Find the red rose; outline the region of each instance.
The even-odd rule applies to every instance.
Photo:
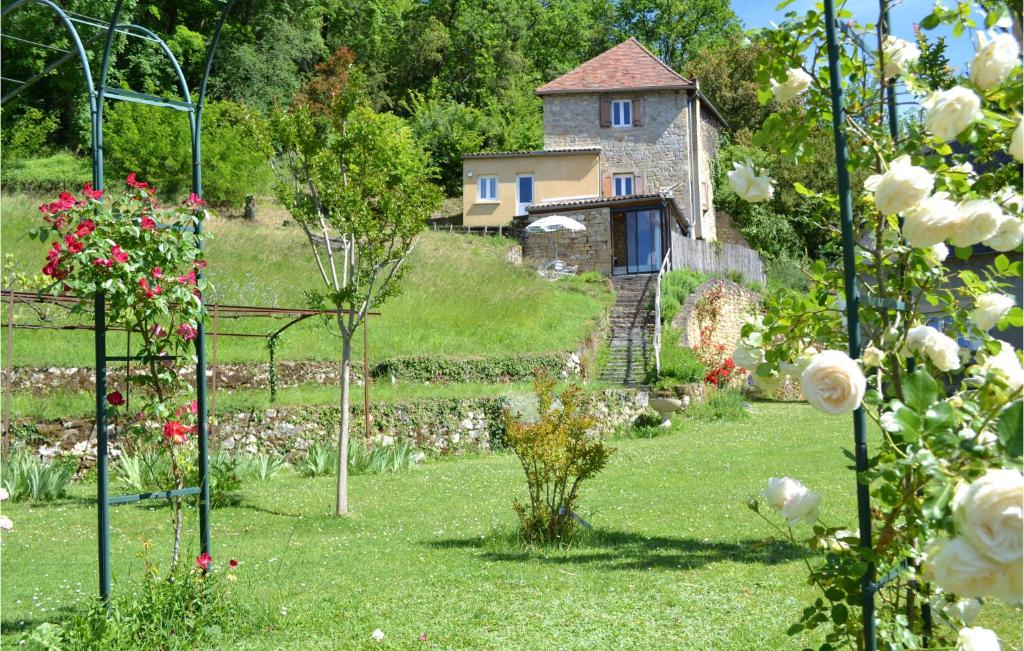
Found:
[[[192,428],[187,427],[178,421],[170,421],[163,426],[163,435],[168,443],[176,445],[182,445],[186,443],[188,439],[188,434],[192,432]]]
[[[95,223],[91,220],[86,219],[79,223],[75,235],[80,238],[88,236],[90,234],[95,230]]]
[[[183,339],[187,341],[195,339],[197,335],[197,330],[191,324],[185,323],[178,328],[177,332]]]
[[[85,249],[84,245],[75,234],[68,234],[65,238],[65,242],[68,252],[73,253],[79,253]]]
[[[185,202],[186,207],[193,207],[203,206],[207,205],[205,201],[201,198],[193,191],[189,196]]]
[[[129,258],[127,253],[123,251],[119,245],[116,244],[111,247],[111,256],[114,261],[121,263],[127,262]]]
[[[144,230],[156,230],[157,226],[156,222],[148,216],[143,216],[140,221],[140,227]]]
[[[162,271],[161,267],[154,267],[151,272],[151,276],[158,279],[163,277]]]
[[[136,172],[132,172],[127,176],[126,181],[127,185],[134,188],[141,189],[148,189],[149,187],[148,183],[138,181]]]
[[[108,394],[106,398],[108,403],[114,406],[120,406],[125,404],[125,400],[121,393],[117,391],[115,391]]]
[[[196,566],[202,569],[204,572],[209,571],[210,566],[213,560],[209,553],[204,552],[196,558]]]
[[[195,285],[197,281],[196,275],[194,271],[190,271],[186,274],[178,277],[177,280],[180,284],[191,285]]]
[[[94,190],[92,186],[91,182],[86,182],[82,189],[83,194],[89,198],[97,201],[101,199],[103,195],[104,190]]]
[[[93,259],[92,264],[96,266],[100,266],[108,268],[112,267],[115,262],[111,259],[98,259]]]
[[[238,567],[238,561],[234,559],[230,559],[232,560],[229,560],[229,568],[233,570]]]

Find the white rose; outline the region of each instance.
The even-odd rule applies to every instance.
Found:
[[[811,491],[799,481],[788,477],[781,478],[769,478],[766,490],[763,493],[769,505],[781,515],[787,522],[789,526],[795,526],[801,522],[812,523],[817,520],[821,496]]]
[[[951,237],[957,232],[962,216],[957,204],[949,199],[947,193],[939,192],[904,212],[904,218],[903,233],[904,237],[911,246],[921,248],[928,248]]]
[[[972,61],[970,76],[971,81],[984,91],[997,86],[1005,80],[1017,64],[1019,50],[1016,40],[1012,35],[1004,33],[998,34],[989,40],[983,32],[978,32],[979,48]]]
[[[770,79],[771,90],[776,100],[781,103],[785,103],[805,92],[812,82],[812,77],[801,68],[792,68],[787,71],[787,77],[783,83],[779,83],[774,79]]]
[[[811,362],[814,356],[818,352],[815,348],[811,347],[806,349],[792,362],[780,362],[779,367],[780,372],[785,376],[796,379],[800,377],[804,371]]]
[[[994,355],[988,355],[977,368],[976,372],[983,380],[990,371],[998,371],[1003,377],[1012,392],[1019,391],[1024,384],[1024,369],[1012,346],[1006,342],[1000,341],[1000,352]]]
[[[936,92],[921,104],[928,110],[924,126],[936,136],[945,141],[952,140],[961,133],[971,124],[981,117],[981,100],[974,92],[964,86],[956,86],[947,90]]]
[[[957,341],[940,332],[936,331],[924,341],[923,351],[939,371],[947,372],[960,368],[960,360],[959,356],[960,348]]]
[[[921,325],[909,329],[907,335],[904,355],[908,356],[923,351],[925,342],[932,336],[938,332],[933,326]]]
[[[982,243],[997,251],[1004,252],[1013,250],[1020,246],[1021,242],[1024,241],[1024,225],[1016,215],[1004,215],[1004,218],[999,224],[995,233]]]
[[[909,156],[904,155],[890,162],[888,170],[884,174],[871,176],[865,182],[865,188],[874,193],[875,205],[882,214],[887,215],[903,212],[924,200],[931,192],[934,186],[934,176],[924,168],[913,165]]]
[[[978,599],[972,598],[964,598],[942,607],[942,611],[950,617],[954,617],[969,626],[974,622],[981,609],[981,603]]]
[[[995,201],[987,200],[974,200],[962,202],[959,207],[961,214],[960,221],[950,239],[953,246],[964,247],[979,243],[995,235],[1001,223],[1005,216],[1001,208]]]
[[[957,643],[957,651],[1000,651],[1000,645],[996,634],[991,630],[981,627],[970,627],[961,629],[958,636]]]
[[[978,297],[975,301],[975,306],[970,314],[970,318],[978,328],[984,331],[988,331],[996,325],[1002,318],[1006,316],[1015,303],[1014,297],[1001,293],[987,293]]]
[[[835,415],[848,413],[860,406],[866,387],[866,378],[856,362],[840,351],[828,350],[816,354],[801,376],[802,387],[809,404],[821,411]]]
[[[960,535],[986,556],[1000,563],[1009,563],[1024,558],[1024,476],[1017,469],[993,469],[969,484],[959,486],[954,496],[952,507],[956,528]]]
[[[884,352],[881,350],[873,346],[869,346],[862,351],[862,358],[866,367],[877,367],[881,366],[884,360]]]
[[[958,537],[938,544],[929,551],[926,563],[926,574],[930,580],[947,592],[953,593],[961,597],[983,597],[987,596],[1012,597],[1010,583],[1004,566],[982,555],[963,538]]]
[[[832,536],[827,536],[821,541],[824,548],[837,553],[842,553],[850,550],[850,544],[842,539],[849,538],[855,538],[859,535],[844,529],[836,531]]]
[[[931,246],[928,255],[936,263],[940,263],[946,260],[949,254],[949,249],[944,243],[940,242]]]
[[[1009,151],[1017,162],[1024,162],[1024,118],[1020,118],[1011,136]]]
[[[732,357],[735,364],[751,372],[753,372],[759,365],[765,361],[765,353],[761,348],[750,345],[748,342],[741,340],[734,351]]]
[[[893,433],[898,432],[902,429],[902,425],[898,419],[895,413],[890,411],[881,414],[879,421],[883,430]]]
[[[885,61],[884,77],[893,77],[906,70],[908,66],[917,61],[922,53],[916,45],[905,40],[892,36],[888,34],[883,42],[883,54]]]
[[[734,170],[728,173],[729,186],[743,199],[749,202],[759,202],[768,200],[772,197],[774,190],[772,184],[772,179],[766,176],[759,176],[749,161],[745,163],[734,162]]]

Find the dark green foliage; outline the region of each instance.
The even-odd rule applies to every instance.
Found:
[[[566,362],[566,353],[539,353],[535,354],[494,356],[474,358],[463,358],[432,356],[409,356],[386,359],[371,366],[371,376],[377,378],[393,378],[403,381],[426,382],[485,382],[489,383],[520,381],[531,377],[538,368],[555,375],[561,374]]]
[[[944,90],[956,85],[957,80],[950,65],[950,61],[946,55],[947,45],[944,37],[938,37],[933,41],[929,41],[924,32],[919,30],[916,34],[916,42],[922,52],[916,64],[916,75],[919,80],[923,80],[931,90]]]
[[[20,159],[9,162],[5,159],[0,170],[0,182],[6,192],[19,192],[45,194],[54,194],[65,190],[76,192],[87,182],[92,180],[92,169],[89,160],[67,152],[59,152],[41,157]]]
[[[695,420],[708,422],[713,421],[722,421],[729,422],[742,420],[749,417],[746,399],[740,391],[735,389],[713,389],[709,388],[708,393],[704,402],[693,405],[683,412],[686,417]]]
[[[187,120],[182,113],[134,103],[114,104],[106,113],[105,146],[108,181],[136,171],[139,178],[156,185],[161,196],[178,198],[188,195],[191,187],[192,170],[190,138]],[[240,104],[227,101],[212,101],[204,110],[202,128],[203,182],[204,196],[211,205],[241,208],[247,194],[259,194],[270,190],[271,171],[267,163],[270,153],[266,121],[260,114]]]
[[[632,423],[617,428],[614,434],[614,438],[629,439],[647,439],[656,437],[671,432],[669,428],[662,427],[660,418],[648,413],[639,415]]]
[[[677,68],[691,60],[702,49],[725,42],[728,38],[738,36],[741,29],[741,23],[727,0],[622,0],[618,3],[619,23],[621,33],[635,36],[666,63]]]
[[[665,274],[662,279],[661,314],[660,316],[663,324],[669,324],[681,308],[691,293],[700,285],[710,279],[710,275],[687,269],[676,269]]]
[[[26,451],[7,453],[0,466],[0,485],[7,490],[11,500],[53,501],[64,496],[67,488],[73,479],[78,465],[76,460],[64,458],[46,460]]]
[[[573,516],[581,484],[601,471],[614,449],[605,446],[600,437],[591,433],[596,421],[584,413],[581,403],[581,389],[576,385],[559,394],[559,407],[555,409],[554,380],[539,372],[535,379],[535,390],[539,404],[539,421],[531,423],[516,422],[510,413],[506,414],[508,444],[519,460],[526,475],[528,492],[528,503],[513,500],[513,507],[520,520],[520,535],[527,543],[548,544],[562,544],[570,542],[576,529],[576,521]]]
[[[480,111],[462,104],[450,98],[424,95],[413,91],[406,106],[410,116],[410,125],[417,139],[430,154],[432,161],[440,169],[441,184],[448,196],[458,196],[462,191],[462,155],[479,151],[484,141],[483,118]]]

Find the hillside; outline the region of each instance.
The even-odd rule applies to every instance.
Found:
[[[610,297],[603,283],[549,282],[538,278],[530,268],[512,267],[504,257],[511,240],[425,232],[416,243],[402,293],[389,301],[370,325],[370,359],[376,360],[403,355],[482,355],[570,350],[586,337]],[[212,299],[220,303],[305,308],[304,292],[318,288],[320,281],[303,234],[279,207],[263,204],[257,222],[214,218],[207,224],[212,236],[207,245]],[[91,332],[15,330],[13,362],[17,366],[89,366],[93,365]],[[39,197],[5,196],[2,229],[3,252],[18,273],[36,274],[44,262],[46,245],[23,236],[37,222]],[[280,359],[335,359],[340,357],[340,341],[330,328],[312,318],[288,331],[277,350]],[[223,362],[265,362],[268,354],[261,339],[222,337],[218,346],[218,359]],[[280,319],[219,320],[220,331],[266,333],[284,324]],[[18,324],[36,320],[27,309],[18,308]],[[112,333],[110,347],[115,350],[124,346],[124,339]],[[361,337],[354,354],[361,359]]]

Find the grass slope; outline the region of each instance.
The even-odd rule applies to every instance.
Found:
[[[427,232],[419,238],[401,294],[389,300],[370,324],[370,359],[419,354],[475,355],[570,350],[588,334],[610,296],[603,283],[551,283],[537,277],[530,268],[514,268],[503,259],[510,240]],[[209,273],[214,288],[209,300],[229,304],[305,307],[304,292],[319,288],[321,283],[303,234],[278,207],[267,205],[256,223],[213,218],[208,225],[213,237],[208,243]],[[14,363],[19,366],[92,366],[93,341],[91,332],[47,332],[19,330],[14,337]],[[45,258],[46,244],[24,238],[22,234],[37,223],[39,198],[4,195],[1,234],[4,253],[12,255],[16,271],[37,274]],[[337,332],[311,319],[286,332],[278,349],[280,359],[335,359],[341,357]],[[218,344],[218,360],[225,362],[267,361],[267,353],[261,339],[223,337]],[[268,333],[283,324],[282,320],[255,319],[235,320],[219,319],[220,331]],[[124,349],[124,338],[112,332],[109,346],[114,350]],[[358,336],[355,355],[361,359],[362,338]]]
[[[788,638],[785,631],[815,593],[806,585],[805,550],[778,541],[744,504],[772,474],[797,476],[823,495],[822,518],[837,525],[855,525],[854,481],[839,448],[849,443],[849,420],[825,418],[805,406],[758,403],[753,418],[737,424],[680,422],[671,436],[619,442],[608,468],[583,491],[581,514],[595,526],[595,532],[567,551],[525,551],[508,541],[515,519],[509,502],[523,493],[523,473],[512,456],[499,455],[426,465],[400,476],[358,476],[351,480],[352,517],[331,518],[332,480],[286,477],[246,488],[243,505],[213,512],[214,558],[242,560],[236,585],[238,605],[267,613],[273,626],[225,632],[222,648],[259,649],[361,648],[528,649],[700,649],[704,650],[797,649],[815,643],[814,637]],[[61,616],[75,601],[96,594],[95,519],[91,486],[80,486],[74,498],[54,506],[3,505],[16,527],[4,536],[2,564],[3,643],[13,645],[22,630]],[[151,505],[116,508],[112,517],[114,578],[123,585],[140,573],[139,539],[158,535],[158,560],[168,547],[168,510]],[[977,624],[998,630],[1005,650],[1021,647],[1020,612],[994,605],[986,607]],[[381,645],[370,640],[375,627],[387,634]]]

